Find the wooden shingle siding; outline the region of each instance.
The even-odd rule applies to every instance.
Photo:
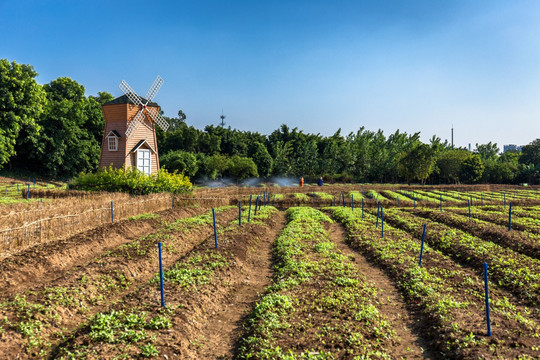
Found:
[[[102,141],[101,154],[99,166],[104,167],[111,165],[115,168],[128,168],[132,166],[136,166],[136,157],[129,153],[140,140],[146,140],[155,152],[152,152],[151,159],[151,173],[159,171],[159,161],[156,134],[155,133],[155,124],[147,116],[132,134],[130,138],[126,138],[125,132],[128,126],[128,121],[134,117],[138,111],[139,107],[129,104],[112,104],[102,106],[105,119],[105,124],[104,135]],[[107,135],[113,130],[116,130],[121,136],[118,140],[118,151],[108,151]]]

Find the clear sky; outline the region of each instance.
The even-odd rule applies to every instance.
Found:
[[[143,96],[158,73],[165,81],[155,99],[162,107],[166,116],[175,116],[179,108],[187,114],[187,123],[202,129],[207,124],[219,124],[222,107],[229,127],[268,134],[284,123],[311,133],[331,135],[341,127],[343,135],[363,127],[375,131],[382,128],[387,136],[398,129],[409,133],[420,132],[423,142],[435,135],[450,140],[450,128],[454,125],[454,141],[457,146],[495,141],[499,144],[526,144],[540,137],[540,1],[487,1],[383,0],[219,1],[215,0],[167,1],[0,0],[0,58],[33,65],[39,74],[38,82],[44,84],[62,76],[70,77],[85,86],[88,96],[104,90],[120,97],[119,82],[124,79]]]

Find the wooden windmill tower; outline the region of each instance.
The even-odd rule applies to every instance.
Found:
[[[136,94],[123,79],[119,86],[124,95],[102,105],[102,109],[105,119],[105,130],[101,148],[100,167],[107,167],[111,165],[115,168],[127,168],[134,167],[149,175],[159,170],[159,160],[155,129],[156,122],[165,132],[170,126],[159,113],[160,107],[152,101],[164,81],[158,75],[144,98]]]

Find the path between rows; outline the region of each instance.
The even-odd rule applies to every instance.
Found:
[[[274,216],[272,225],[264,235],[259,240],[257,246],[249,250],[248,256],[244,261],[243,271],[234,283],[229,292],[224,298],[220,307],[221,311],[214,311],[207,321],[202,332],[201,338],[204,338],[204,343],[198,348],[194,348],[193,359],[230,359],[235,356],[236,346],[243,332],[243,323],[259,299],[259,295],[271,283],[272,275],[272,248],[274,241],[284,227],[286,222],[284,212],[280,211]]]
[[[331,224],[329,230],[330,240],[334,242],[344,255],[354,260],[355,265],[357,266],[360,273],[364,275],[368,281],[372,283],[380,295],[380,302],[378,308],[388,319],[401,342],[388,351],[393,354],[394,358],[415,359],[434,359],[438,358],[429,349],[428,343],[422,339],[418,333],[421,326],[421,320],[420,316],[415,316],[414,312],[408,309],[397,286],[379,267],[372,263],[364,256],[360,253],[351,249],[346,242],[347,237],[346,232],[341,224]]]

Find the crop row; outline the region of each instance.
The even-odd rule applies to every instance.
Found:
[[[358,271],[351,259],[341,253],[330,239],[324,225],[332,222],[327,216],[313,208],[290,208],[287,212],[289,222],[276,241],[274,253],[276,259],[274,284],[267,288],[262,298],[255,307],[248,321],[248,332],[241,343],[240,358],[251,359],[287,359],[388,358],[388,347],[397,340],[389,322],[377,308],[377,292]]]
[[[488,262],[491,268],[491,272],[498,285],[508,289],[532,306],[540,305],[540,261],[494,243],[484,240],[460,230],[424,218],[420,218],[405,211],[389,208],[385,215],[388,222],[418,237],[420,233],[422,224],[426,223],[429,230],[426,236],[426,240],[430,246],[450,256],[460,263],[477,268],[481,268],[484,262]]]
[[[238,278],[239,266],[239,254],[249,252],[254,240],[237,242],[235,238],[247,229],[259,227],[275,213],[276,209],[272,207],[264,207],[253,218],[253,222],[239,229],[237,221],[232,221],[220,234],[222,245],[217,249],[209,245],[211,241],[201,244],[164,271],[164,286],[166,290],[166,307],[160,308],[156,291],[159,287],[159,274],[141,285],[137,291],[124,297],[104,311],[95,314],[59,352],[56,356],[60,358],[85,358],[90,354],[95,357],[115,355],[115,358],[152,357],[168,352],[187,355],[190,348],[199,346],[196,331],[188,324],[196,322],[197,314],[208,313],[217,310],[216,306],[229,290],[234,277]],[[171,256],[170,251],[164,250],[164,257]]]
[[[452,211],[441,212],[427,209],[428,210],[409,210],[413,214],[421,217],[430,219],[436,222],[460,229],[479,238],[493,242],[527,256],[540,260],[540,235],[522,231],[508,231],[508,217],[506,220],[507,223],[503,225],[496,225],[491,222],[473,218],[469,219],[465,209],[452,209]]]
[[[86,321],[103,306],[120,297],[125,293],[131,291],[139,282],[148,280],[154,272],[158,242],[163,242],[165,250],[179,257],[201,237],[208,236],[212,220],[211,211],[201,215],[177,220],[172,222],[163,222],[161,227],[157,232],[145,235],[109,251],[94,259],[83,268],[77,268],[53,283],[45,284],[16,295],[0,304],[0,322],[1,330],[6,336],[20,340],[12,342],[15,348],[24,349],[33,356],[46,356],[54,344],[66,338],[77,326]],[[194,240],[184,241],[184,235],[195,233]],[[216,209],[219,214],[230,209],[230,206]]]
[[[345,225],[349,233],[351,246],[382,266],[399,285],[409,306],[420,311],[423,325],[422,334],[431,341],[431,346],[449,358],[478,358],[493,357],[536,356],[540,355],[540,348],[534,346],[540,334],[540,328],[537,317],[531,315],[531,310],[509,301],[509,294],[498,289],[492,291],[492,323],[496,340],[489,341],[486,335],[484,313],[482,276],[476,272],[459,266],[449,257],[425,244],[422,266],[418,265],[420,246],[420,241],[404,231],[385,224],[384,237],[381,237],[381,223],[375,228],[375,216],[366,213],[363,220],[359,211],[346,208],[332,208],[331,212],[333,217]]]

